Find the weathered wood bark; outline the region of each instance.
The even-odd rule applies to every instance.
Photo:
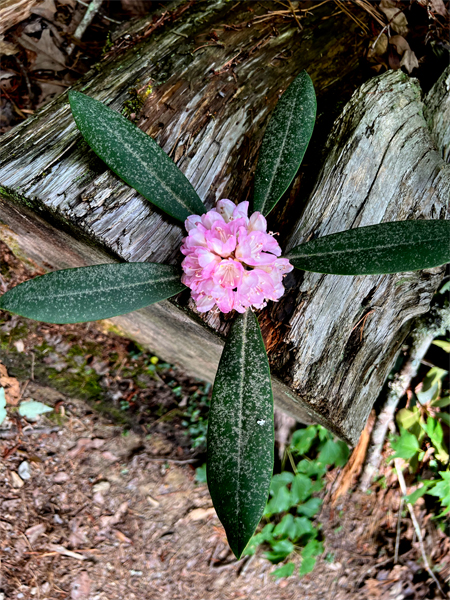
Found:
[[[250,14],[245,2],[230,11],[228,2],[197,2],[184,13],[183,18],[135,44],[136,32],[126,55],[108,58],[98,67],[98,75],[91,73],[76,87],[119,110],[130,96],[128,92],[151,83],[153,88],[140,113],[139,126],[155,138],[189,178],[208,208],[224,196],[239,202],[248,198],[259,144],[269,116],[280,94],[302,68],[306,68],[314,81],[320,102],[336,94],[336,82],[360,80],[353,25],[346,21],[344,28],[332,19],[320,20],[331,12],[328,5],[315,10],[306,34],[300,34],[292,23],[255,22],[248,28],[245,23],[263,9],[254,3]],[[180,262],[179,247],[183,234],[181,228],[155,209],[108,170],[80,140],[64,96],[3,138],[0,160],[0,235],[17,253],[39,266],[52,269],[117,260],[145,260],[176,264]],[[274,374],[276,404],[299,419],[321,421],[346,440],[354,443],[406,332],[408,318],[425,311],[442,274],[439,269],[420,274],[383,278],[333,278],[297,273],[286,278],[288,293],[280,303],[263,311],[260,318]],[[300,226],[292,236],[290,244],[313,233],[324,233],[393,218],[438,217],[448,195],[450,176],[431,143],[416,84],[399,72],[369,83],[356,94],[333,129],[322,174]],[[230,319],[195,313],[186,293],[175,299],[114,320],[120,328],[168,360],[181,365],[190,373],[212,381]],[[292,199],[272,224],[273,229],[298,221],[307,186],[303,184],[294,205]],[[363,333],[354,324],[372,308],[379,312],[368,315]],[[392,150],[402,158],[386,177]],[[301,177],[307,183],[313,159],[315,145]],[[319,138],[326,128],[326,118],[319,122]],[[330,36],[331,29],[341,32],[338,40]],[[210,37],[212,29],[220,35],[217,42]],[[376,164],[368,168],[368,158]]]

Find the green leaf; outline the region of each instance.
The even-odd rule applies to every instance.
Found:
[[[420,404],[424,405],[434,398],[437,398],[439,394],[439,382],[435,382],[431,387],[424,391],[416,392],[417,398]]]
[[[263,554],[269,560],[274,563],[280,562],[280,561],[285,559],[294,549],[294,545],[289,540],[285,539],[274,542],[271,544],[272,550]]]
[[[309,451],[317,435],[317,426],[312,425],[305,428],[299,429],[293,433],[291,441],[291,450],[300,454],[304,454]]]
[[[291,505],[293,506],[298,504],[302,502],[308,498],[311,494],[312,482],[310,478],[303,474],[296,474],[291,487]]]
[[[261,544],[265,542],[269,542],[273,540],[273,536],[272,532],[274,528],[274,523],[267,523],[262,530],[262,531],[252,537],[246,547],[242,554],[242,556],[255,554],[257,547]]]
[[[285,536],[289,537],[289,533],[292,529],[294,525],[294,518],[292,514],[288,513],[282,519],[276,526],[273,532],[273,536]]]
[[[302,558],[302,562],[299,571],[299,576],[301,577],[313,571],[316,563],[316,558],[312,556]]]
[[[3,387],[0,387],[0,425],[2,424],[7,415],[6,408],[5,410],[6,404],[6,402],[5,391]]]
[[[317,476],[319,478],[323,476],[327,470],[327,466],[315,460],[302,459],[297,465],[297,471],[311,477]]]
[[[339,440],[335,442],[331,438],[325,442],[317,459],[324,464],[331,465],[341,466],[345,465],[348,459],[349,454],[349,450],[348,446],[344,442]]]
[[[431,343],[439,347],[445,351],[445,352],[450,353],[450,341],[446,340],[436,340]]]
[[[107,264],[55,271],[28,281],[13,288],[0,298],[0,308],[34,320],[60,324],[93,321],[112,317],[136,310],[174,295],[185,289],[177,269],[171,266],[143,262],[141,263],[125,263]]]
[[[445,264],[450,261],[450,221],[442,220],[418,220],[391,222],[358,228],[318,238],[296,247],[285,256],[296,267],[303,270],[329,274],[352,275],[386,274],[430,268]]]
[[[435,481],[428,480],[421,482],[424,484],[423,485],[413,492],[405,497],[405,501],[408,503],[414,504],[416,501],[426,493],[427,493],[429,487],[435,483]]]
[[[236,557],[239,558],[257,526],[264,511],[272,476],[274,455],[273,401],[269,365],[259,325],[254,312],[249,311],[238,316],[232,326],[221,357],[214,385],[209,416],[207,452],[207,480],[214,507],[225,529],[230,546]]]
[[[297,76],[284,93],[279,101],[267,126],[261,146],[255,176],[253,210],[267,215],[273,208],[292,182],[300,165],[310,140],[314,126],[316,114],[316,98],[313,84],[308,74],[304,71]]]
[[[276,490],[273,496],[267,504],[264,511],[264,516],[268,516],[279,513],[289,510],[292,505],[291,494],[285,485]]]
[[[45,413],[52,412],[53,408],[46,405],[40,402],[32,400],[28,400],[21,403],[18,410],[19,414],[27,419],[31,421],[36,421],[39,416]]]
[[[303,515],[307,517],[311,517],[315,515],[319,510],[322,504],[322,500],[319,498],[309,498],[307,501],[299,505],[297,509],[297,513]]]
[[[438,497],[443,507],[448,507],[437,517],[442,517],[450,511],[450,471],[439,471],[439,474],[442,478],[442,480],[437,482],[434,486],[428,493],[429,494]]]
[[[293,527],[291,532],[289,536],[291,540],[295,541],[304,536],[311,537],[315,535],[316,531],[311,521],[307,518],[302,516],[303,517],[295,517]]]
[[[389,460],[393,460],[395,458],[402,458],[406,460],[413,458],[414,456],[420,449],[418,440],[417,440],[416,436],[400,427],[401,435],[391,440],[391,446],[395,453],[394,455],[389,457]]]
[[[316,539],[311,539],[306,545],[301,552],[301,556],[304,558],[312,556],[318,556],[322,554],[324,550],[323,542],[319,541]]]
[[[448,426],[450,427],[450,414],[448,413],[443,412],[439,412],[437,415],[438,418],[442,421]]]
[[[447,396],[442,398],[434,400],[431,403],[432,406],[442,408],[446,407],[450,405],[450,396]],[[437,415],[440,416],[440,414]]]
[[[272,572],[272,577],[273,575],[276,579],[291,576],[293,573],[295,568],[295,564],[293,562],[289,562]]]
[[[77,91],[70,91],[69,96],[70,106],[77,125],[85,140],[97,155],[123,180],[159,208],[176,219],[183,221],[191,214],[203,214],[206,209],[191,184],[156,142],[124,117],[98,101]]]
[[[195,480],[199,483],[206,483],[206,464],[204,464],[199,467],[195,469]]]
[[[414,406],[412,410],[404,408],[399,410],[396,416],[396,420],[399,425],[404,429],[408,429],[414,425],[414,424],[419,422],[420,418],[420,410]]]

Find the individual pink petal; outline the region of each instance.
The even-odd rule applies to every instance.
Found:
[[[197,309],[200,313],[206,312],[210,310],[214,307],[216,303],[215,299],[211,296],[203,293],[197,293],[193,292],[191,295],[196,305]]]
[[[228,199],[224,199],[217,202],[216,207],[217,212],[221,215],[226,223],[228,223],[233,215],[233,213],[236,207],[235,203]]]
[[[206,214],[202,215],[201,220],[203,226],[208,230],[210,230],[214,224],[214,223],[218,222],[223,223],[225,222],[223,216],[213,209],[213,210],[208,211]]]
[[[246,221],[246,225],[248,221],[248,208],[249,204],[248,200],[243,202],[239,203],[235,208],[233,212],[233,219],[237,219],[244,218]]]
[[[249,232],[254,231],[259,231],[266,232],[267,228],[267,222],[265,218],[262,214],[258,212],[254,212],[249,218],[248,229]]]
[[[185,221],[185,227],[188,232],[197,226],[197,224],[201,222],[201,216],[199,215],[190,215]]]
[[[260,231],[254,231],[247,233],[246,229],[240,226],[238,238],[239,241],[235,253],[236,258],[248,265],[253,266],[269,264],[273,263],[276,259],[276,256],[263,251],[266,241],[265,236],[268,235]]]
[[[197,253],[198,262],[201,268],[202,278],[209,278],[217,267],[221,262],[221,258],[215,254],[206,249],[200,248]]]
[[[235,293],[229,288],[223,288],[223,292],[219,295],[216,295],[216,302],[219,309],[222,313],[227,313],[233,310],[234,304],[234,299]]]
[[[222,222],[215,222],[210,231],[206,233],[206,237],[207,247],[212,251],[226,259],[236,248],[236,237],[232,232],[229,224]]]
[[[219,265],[215,269],[212,277],[214,282],[226,288],[234,289],[240,284],[244,271],[242,264],[235,260],[232,259],[222,260]]]
[[[261,237],[263,245],[263,251],[272,253],[276,256],[281,256],[281,249],[278,243],[275,238],[271,235],[265,232],[261,232]]]

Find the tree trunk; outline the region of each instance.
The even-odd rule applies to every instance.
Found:
[[[154,21],[131,29],[131,37],[121,37],[109,55],[77,84],[76,88],[127,114],[136,113],[138,126],[155,138],[188,177],[209,209],[222,197],[238,202],[249,199],[258,149],[267,121],[282,91],[304,67],[315,83],[320,103],[315,137],[289,198],[269,221],[270,229],[284,231],[298,223],[289,239],[289,247],[315,234],[323,234],[387,220],[442,217],[450,187],[450,171],[433,147],[416,82],[400,72],[387,74],[365,84],[357,91],[335,124],[321,161],[317,152],[336,113],[336,97],[347,98],[363,77],[358,67],[362,41],[355,35],[355,24],[342,14],[331,18],[332,5],[315,6],[302,33],[293,21],[266,19],[265,9],[258,4],[218,2],[176,2]],[[319,421],[354,444],[409,328],[411,318],[427,310],[432,295],[442,277],[442,268],[416,273],[379,277],[339,277],[297,272],[285,278],[287,293],[282,301],[263,310],[259,316],[271,364],[276,404],[302,422]],[[120,260],[179,264],[182,229],[114,175],[87,147],[77,132],[65,94],[3,137],[0,159],[0,236],[18,255],[39,268],[56,269]],[[122,331],[195,376],[212,381],[231,317],[196,313],[187,292],[178,297],[113,320]],[[448,92],[427,117],[430,123],[449,101]],[[304,203],[321,164],[324,164],[309,202]]]

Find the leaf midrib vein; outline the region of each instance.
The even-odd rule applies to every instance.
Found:
[[[93,290],[79,290],[71,292],[66,292],[58,294],[40,295],[33,295],[33,300],[42,300],[48,298],[59,298],[63,297],[96,294],[100,292],[106,292],[125,289],[140,286],[147,285],[150,283],[154,284],[164,282],[168,282],[172,280],[177,280],[179,276],[175,275],[169,277],[157,279],[150,279],[145,281],[118,286],[114,286],[102,288],[97,288]]]
[[[269,181],[261,210],[262,214],[264,214],[265,209],[268,197],[272,187],[276,172],[277,172],[279,165],[281,161],[281,157],[284,151],[284,149],[290,128],[297,102],[294,102],[294,108],[291,112],[289,118],[288,124],[286,130],[286,135],[284,136],[280,153],[278,155],[275,165],[275,167],[272,172],[272,175]]]
[[[247,328],[248,311],[245,311],[243,319],[242,352],[241,366],[240,370],[239,387],[239,395],[238,393],[239,401],[238,434],[238,441],[237,448],[238,446],[237,467],[238,477],[237,482],[236,497],[237,511],[239,515],[240,508],[240,494],[241,472],[241,459],[242,423],[243,395],[243,386],[245,367],[246,350]],[[238,538],[240,543],[240,532]],[[238,524],[238,526],[239,532],[241,531]]]
[[[331,250],[320,252],[321,251],[310,253],[301,253],[301,252],[294,254],[294,250],[285,256],[287,258],[297,258],[306,257],[323,256],[348,253],[347,254],[370,250],[376,251],[377,250],[381,250],[411,246],[416,246],[419,244],[427,243],[435,241],[447,240],[447,236],[435,236],[428,239],[420,239],[422,240],[411,242],[395,243],[384,245],[379,245],[348,249],[348,248],[340,250]],[[326,238],[317,238],[321,240]],[[336,233],[331,235],[337,235]],[[311,242],[307,242],[306,244]]]
[[[164,190],[170,194],[190,213],[192,212],[191,208],[170,188],[166,186],[162,179],[158,176],[151,163],[150,164],[145,162],[138,153],[135,152],[134,148],[119,136],[117,132],[113,129],[112,131],[114,138],[120,142],[127,150],[141,165],[145,170],[149,170],[152,174],[152,175],[159,183]],[[145,134],[141,129],[141,133]]]

